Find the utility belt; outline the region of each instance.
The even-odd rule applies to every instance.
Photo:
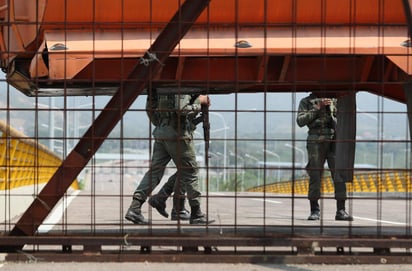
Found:
[[[308,134],[311,135],[331,135],[335,133],[335,130],[331,128],[311,128],[310,130],[309,128]]]

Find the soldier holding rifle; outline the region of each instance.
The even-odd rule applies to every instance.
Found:
[[[312,93],[300,101],[297,117],[297,123],[300,127],[307,126],[308,130],[307,142],[308,162],[306,169],[309,175],[309,187],[308,198],[310,202],[310,214],[307,220],[319,220],[321,215],[319,201],[321,194],[321,180],[323,173],[325,160],[327,162],[333,179],[337,209],[335,217],[335,220],[346,221],[352,221],[353,217],[348,214],[345,210],[345,202],[347,198],[346,185],[345,181],[339,181],[334,178],[335,162],[336,137],[335,137],[337,121],[336,116],[337,102],[335,98],[321,97],[314,93]]]

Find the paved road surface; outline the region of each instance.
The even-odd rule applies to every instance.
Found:
[[[194,264],[172,263],[0,263],[0,271],[18,271],[22,270],[27,271],[72,271],[76,270],[83,271],[110,271],[114,270],[123,271],[183,271],[209,271],[213,270],[224,271],[333,271],[407,271],[412,270],[412,265],[270,265],[248,264]]]
[[[299,226],[314,226],[318,225],[321,232],[323,226],[343,226],[347,228],[361,226],[370,226],[380,230],[391,227],[396,227],[405,233],[411,225],[411,199],[401,199],[396,195],[375,194],[369,195],[352,195],[354,199],[348,200],[347,209],[356,218],[352,223],[335,221],[336,204],[331,195],[325,195],[329,198],[321,200],[322,217],[321,221],[308,221],[309,205],[305,195],[286,195],[282,194],[239,192],[241,193],[225,192],[213,192],[209,193],[203,192],[202,209],[208,212],[210,217],[216,219],[215,225],[232,227],[248,225],[253,226],[286,226],[290,225]],[[124,215],[131,202],[131,196],[137,184],[136,176],[126,175],[119,179],[119,174],[101,174],[95,176],[93,180],[88,182],[85,189],[77,195],[66,197],[61,208],[55,208],[57,213],[45,222],[43,231],[54,230],[87,229],[98,230],[107,228],[122,230],[136,227],[124,219]],[[152,226],[160,225],[174,228],[185,225],[185,221],[180,225],[161,216],[145,202],[142,209],[144,215],[152,221]],[[171,199],[167,203],[169,212],[171,207]],[[65,208],[67,211],[61,220],[62,215]]]
[[[356,219],[352,222],[339,222],[334,220],[335,208],[335,202],[330,195],[321,201],[322,209],[322,219],[318,221],[306,221],[309,211],[308,201],[303,194],[292,197],[288,195],[253,193],[244,192],[238,193],[215,193],[204,193],[203,208],[216,222],[213,226],[215,230],[220,230],[220,234],[225,234],[227,229],[232,229],[246,225],[253,227],[293,226],[302,229],[311,227],[313,234],[323,234],[326,226],[340,226],[339,231],[334,233],[340,235],[354,231],[357,226],[368,226],[372,231],[367,234],[381,233],[395,229],[401,233],[410,235],[411,204],[410,200],[399,199],[397,194],[390,197],[381,197],[381,195],[355,195],[348,203],[348,210]],[[153,225],[145,226],[136,226],[124,220],[124,214],[130,203],[132,193],[136,186],[136,178],[125,175],[122,179],[106,174],[96,176],[93,182],[89,181],[85,190],[66,197],[60,206],[55,208],[56,212],[50,216],[40,229],[42,233],[77,230],[96,232],[106,230],[126,232],[152,230],[157,228],[166,229],[180,229],[189,226],[187,222],[177,223],[161,216],[146,203],[142,209],[146,217],[151,219]],[[0,271],[11,270],[63,270],[86,270],[90,271],[99,270],[163,270],[178,271],[217,270],[255,271],[266,270],[308,271],[315,270],[340,270],[344,271],[363,270],[412,270],[412,265],[300,265],[263,265],[241,264],[204,264],[160,263],[34,263],[15,263],[0,261]],[[168,211],[171,206],[171,200],[168,200]]]

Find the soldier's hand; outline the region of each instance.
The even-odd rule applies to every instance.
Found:
[[[210,100],[208,96],[209,95],[199,95],[199,100],[201,105],[205,105],[210,106],[211,102],[210,104]]]
[[[331,105],[332,101],[330,98],[322,98],[317,104],[316,102],[316,106],[315,106],[317,110],[319,110]]]
[[[324,107],[330,105],[331,105],[332,101],[332,99],[328,98],[323,98],[322,101],[322,103]]]

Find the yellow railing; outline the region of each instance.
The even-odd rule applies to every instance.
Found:
[[[0,190],[5,190],[47,182],[61,164],[62,160],[45,146],[26,136],[0,120],[0,132],[2,133],[0,139]],[[72,184],[72,188],[78,189],[78,184],[76,179]]]
[[[375,193],[378,192],[411,192],[412,186],[410,172],[402,171],[386,171],[384,172],[367,172],[357,173],[354,175],[354,179],[352,183],[347,183],[348,191],[355,192]],[[279,182],[252,188],[247,191],[253,192],[264,192],[262,191],[284,194],[302,194],[306,195],[308,192],[308,178],[301,178],[303,179],[298,179],[293,182],[291,181]],[[327,176],[322,181],[322,189],[323,193],[333,193],[334,189],[331,177]]]

